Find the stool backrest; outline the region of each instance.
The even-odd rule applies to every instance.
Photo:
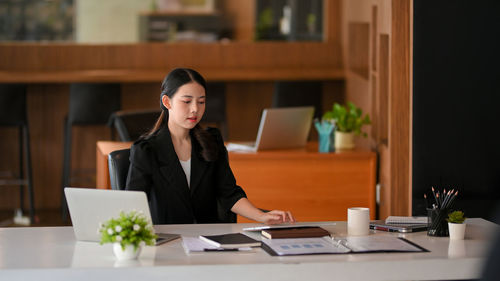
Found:
[[[204,116],[201,121],[203,123],[207,123],[209,124],[214,123],[220,130],[224,139],[227,140],[228,138],[227,118],[226,109],[226,85],[223,83],[208,82],[207,85],[207,99]]]
[[[20,84],[0,84],[0,126],[18,126],[27,124],[26,97],[26,85]]]
[[[121,106],[121,100],[120,98],[121,88],[119,84],[81,83],[75,83],[70,85],[70,97],[69,106],[68,121],[70,124],[85,125],[90,125],[107,124],[109,118],[112,113],[119,110]]]
[[[113,127],[117,130],[119,137],[121,141],[133,141],[137,140],[140,136],[148,132],[153,127],[161,113],[161,111],[157,110],[142,110],[140,111],[118,111],[113,113],[110,118],[108,125]]]

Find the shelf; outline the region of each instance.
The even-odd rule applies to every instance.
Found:
[[[71,71],[44,71],[36,72],[14,71],[0,71],[0,83],[61,83],[84,82],[157,82],[162,80],[168,71],[167,69],[153,69],[149,70],[93,70]],[[291,80],[344,80],[344,75],[343,71],[339,69],[321,68],[302,70],[304,69],[279,69],[275,68],[269,69],[263,69],[259,68],[251,69],[232,69],[228,68],[220,69],[213,69],[197,68],[197,70],[204,74],[207,80],[214,81],[260,81]]]
[[[217,11],[200,11],[192,10],[194,11],[186,10],[181,10],[179,11],[153,11],[141,12],[139,16],[163,17],[186,17],[207,16],[218,16],[222,15],[221,12]]]

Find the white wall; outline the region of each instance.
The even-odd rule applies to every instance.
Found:
[[[138,42],[139,13],[150,9],[152,0],[75,0],[75,11],[76,41],[80,43],[129,43]]]

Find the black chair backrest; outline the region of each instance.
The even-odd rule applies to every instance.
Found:
[[[215,122],[213,123],[222,122],[226,122],[226,100],[225,96],[226,88],[224,83],[217,83],[211,82],[207,84],[207,99],[205,111],[202,121],[209,122]]]
[[[273,96],[272,107],[285,107],[308,106],[314,106],[315,110],[314,116],[319,119],[322,115],[322,82],[318,81],[281,81],[275,83],[275,87]]]
[[[106,124],[109,118],[112,113],[119,110],[121,106],[121,89],[120,84],[82,83],[75,83],[70,85],[70,97],[69,106],[68,121],[70,124],[85,125],[91,125]]]
[[[129,156],[130,158],[130,149],[123,149],[114,151],[109,154],[108,159],[110,178],[110,182],[112,190],[124,190],[126,186],[126,182],[130,163]],[[231,211],[227,212],[223,210],[219,203],[217,203],[218,211],[218,218],[220,222],[225,223],[237,223],[237,218],[236,214]]]
[[[206,104],[205,113],[201,121],[203,123],[214,123],[220,130],[222,134],[224,140],[228,140],[227,114],[226,113],[226,87],[225,83],[213,82],[209,82],[207,85],[207,100]]]
[[[108,125],[115,127],[118,133],[119,137],[121,141],[133,141],[137,140],[140,136],[148,132],[153,127],[157,120],[160,115],[161,111],[157,110],[143,110],[137,111],[118,111],[113,113],[110,118]]]
[[[111,188],[114,190],[124,190],[126,186],[126,182],[130,163],[129,156],[130,158],[130,149],[124,149],[122,150],[117,150],[112,152],[108,155],[108,159],[110,179]]]
[[[0,84],[0,125],[5,126],[18,126],[27,124],[26,97],[26,85],[20,84]]]

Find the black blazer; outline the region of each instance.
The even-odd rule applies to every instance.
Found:
[[[155,224],[215,223],[220,222],[218,214],[218,202],[224,211],[229,212],[233,205],[240,199],[246,196],[241,187],[237,186],[234,176],[229,166],[227,153],[220,132],[213,128],[206,129],[213,137],[219,151],[217,160],[209,162],[204,160],[200,155],[201,147],[195,138],[190,133],[192,142],[190,187],[188,187],[186,177],[173,146],[170,133],[168,128],[163,128],[155,135],[135,142],[131,148],[130,165],[126,186],[126,190],[138,190],[146,192],[148,199],[153,222]]]

